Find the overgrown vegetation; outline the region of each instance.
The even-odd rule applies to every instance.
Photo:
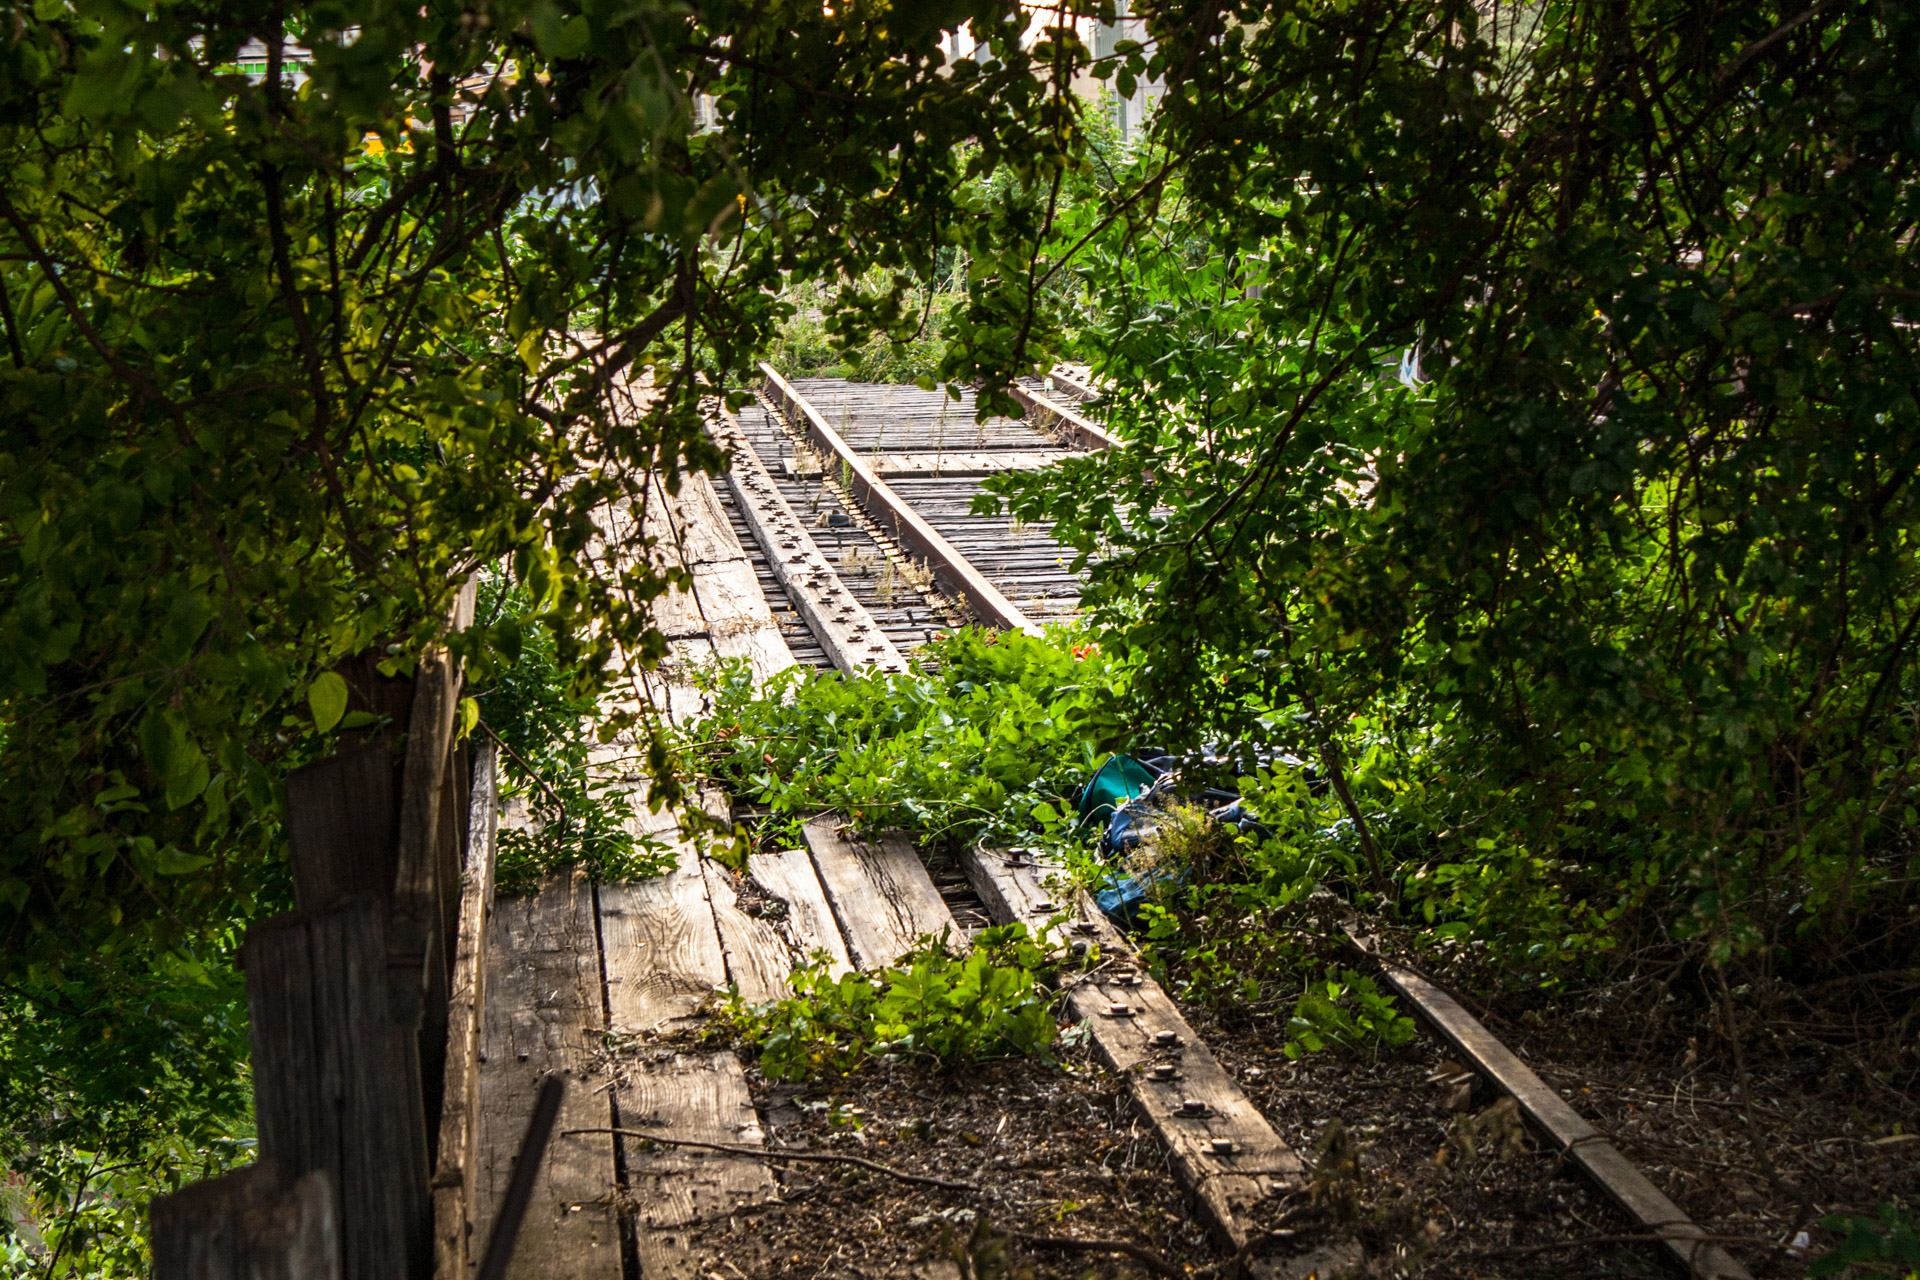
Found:
[[[576,865],[605,883],[641,879],[660,873],[672,863],[664,845],[632,834],[633,792],[607,778],[610,769],[591,767],[602,716],[596,689],[559,666],[554,638],[535,616],[527,591],[495,572],[481,579],[475,625],[489,629],[494,650],[489,661],[470,672],[469,688],[478,712],[477,731],[499,743],[503,800],[523,802],[526,822],[501,829],[498,840],[495,879],[498,893],[526,892],[545,874],[564,865]]]
[[[1030,935],[1026,925],[1017,923],[983,930],[968,947],[956,952],[951,938],[928,938],[894,965],[878,973],[845,972],[835,976],[825,956],[795,970],[791,978],[793,996],[758,1006],[747,1006],[735,994],[722,1016],[734,1033],[757,1050],[758,1067],[771,1080],[804,1080],[848,1074],[874,1055],[923,1062],[947,1069],[997,1056],[1030,1055],[1045,1058],[1057,1032],[1052,1009],[1055,998],[1043,981],[1051,969],[1044,938]]]

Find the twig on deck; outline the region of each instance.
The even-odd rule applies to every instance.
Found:
[[[1017,1231],[1007,1233],[1015,1240],[1032,1247],[1094,1252],[1120,1253],[1139,1261],[1151,1271],[1170,1280],[1187,1280],[1187,1273],[1170,1262],[1155,1250],[1126,1241],[1110,1239],[1089,1239],[1035,1235]]]
[[[630,1137],[669,1146],[700,1149],[776,1161],[849,1164],[883,1174],[905,1182],[936,1187],[941,1189],[977,1193],[981,1190],[977,1184],[914,1174],[860,1157],[835,1153],[794,1151],[785,1149],[714,1143],[694,1140],[669,1138],[638,1130],[616,1127],[568,1129],[562,1136],[581,1134],[610,1134]]]

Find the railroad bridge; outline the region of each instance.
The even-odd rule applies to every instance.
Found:
[[[458,673],[427,661],[412,701],[407,766],[398,788],[398,883],[386,940],[390,984],[345,961],[322,973],[339,936],[377,928],[365,899],[309,885],[297,913],[248,944],[264,1172],[199,1185],[155,1207],[156,1274],[162,1280],[250,1275],[457,1280],[692,1280],[743,1274],[724,1256],[743,1215],[780,1199],[789,1152],[770,1147],[740,1060],[684,1034],[730,983],[752,1002],[784,997],[794,965],[823,951],[836,972],[886,969],[927,935],[969,936],[990,923],[1068,918],[1070,933],[1112,958],[1069,983],[1064,996],[1218,1243],[1263,1276],[1331,1274],[1359,1260],[1339,1253],[1259,1256],[1273,1203],[1305,1194],[1310,1174],[1084,895],[1066,901],[1051,868],[1016,850],[973,849],[952,863],[928,858],[903,840],[855,841],[829,816],[805,826],[805,847],[751,856],[751,881],[788,905],[778,920],[743,910],[739,881],[682,837],[676,814],[640,812],[639,829],[675,850],[675,869],[645,883],[597,884],[578,873],[553,876],[528,896],[494,896],[491,869],[500,813],[491,749],[481,749],[466,781],[448,737]],[[692,579],[655,609],[672,654],[620,693],[633,707],[681,724],[703,710],[689,674],[717,658],[744,658],[759,681],[792,667],[895,670],[936,631],[969,622],[1029,631],[1075,612],[1080,585],[1047,529],[971,513],[984,477],[1119,444],[1077,408],[1089,390],[1065,371],[1015,389],[1027,418],[976,422],[972,397],[783,375],[765,365],[753,402],[736,415],[716,409],[711,428],[733,457],[721,482],[694,473],[670,496],[656,480],[645,504],[605,510],[595,556],[655,555]],[[1389,963],[1384,972],[1429,1023],[1695,1273],[1735,1280],[1746,1273],[1451,998]],[[631,739],[601,748],[595,762],[608,784],[644,787]],[[425,1125],[373,1103],[383,1070],[427,1099]],[[350,846],[367,824],[295,838],[296,880],[329,842]],[[344,795],[359,757],[346,756],[288,796]],[[368,1011],[344,1049],[324,1047],[340,1005]],[[323,995],[292,999],[266,987],[288,964]],[[419,1029],[417,1058],[381,1030],[380,1010]],[[265,1245],[236,1222],[278,1222]],[[709,792],[700,802],[724,819],[728,798]]]

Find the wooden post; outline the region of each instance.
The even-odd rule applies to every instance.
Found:
[[[476,1160],[479,1138],[479,1058],[484,1030],[487,922],[492,910],[494,854],[497,825],[497,747],[489,742],[478,750],[473,773],[462,884],[449,1003],[448,1035],[442,1095],[444,1103],[438,1128],[432,1188],[436,1280],[467,1280],[472,1246],[471,1234],[477,1178]]]
[[[417,1056],[410,1028],[389,1015],[387,904],[377,895],[366,895],[324,910],[294,912],[253,925],[241,956],[247,977],[256,1118],[261,1154],[295,1176],[325,1170],[339,1194],[338,1216],[343,1280],[398,1280],[426,1274],[430,1261],[426,1147]]]
[[[389,895],[396,875],[396,778],[392,751],[386,740],[376,740],[298,769],[287,777],[287,828],[296,904],[302,910],[320,910],[359,894]]]
[[[319,1170],[291,1182],[273,1162],[264,1160],[228,1175],[189,1186],[172,1195],[154,1199],[150,1211],[153,1280],[342,1280],[334,1195],[328,1175]]]

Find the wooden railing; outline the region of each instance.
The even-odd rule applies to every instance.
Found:
[[[151,1230],[156,1280],[464,1280],[472,1266],[478,1078],[488,913],[492,904],[497,768],[494,746],[470,754],[455,732],[462,683],[457,661],[442,647],[422,656],[412,680],[385,679],[366,664],[345,668],[354,708],[375,714],[375,727],[344,733],[341,751],[288,777],[286,817],[296,910],[252,925],[240,955],[247,985],[259,1158],[255,1165],[154,1201]],[[455,630],[472,619],[471,584],[455,609]]]

